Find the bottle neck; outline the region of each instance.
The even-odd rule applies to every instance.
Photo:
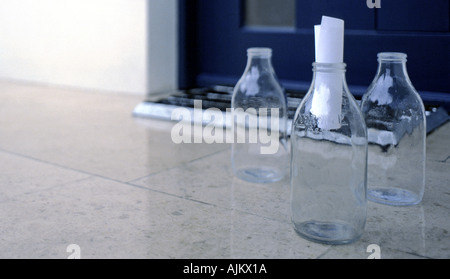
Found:
[[[406,54],[400,53],[378,53],[378,63],[377,78],[387,79],[387,77],[398,80],[402,80],[409,81],[409,79],[406,66],[407,58]]]
[[[249,71],[254,71],[256,70],[261,73],[264,72],[272,72],[273,70],[271,59],[272,55],[272,53],[271,49],[267,48],[250,48],[247,52],[248,59],[247,62],[246,70]]]
[[[318,85],[318,83],[331,82],[335,83],[338,79],[342,84],[342,82],[345,82],[346,64],[344,63],[322,63],[314,62],[313,65],[313,85]]]
[[[316,61],[313,65],[313,81],[308,94],[312,94],[310,111],[318,120],[318,127],[325,130],[339,129],[341,126],[342,102],[344,96],[347,97],[347,88],[345,80],[345,73],[346,63],[317,63]]]

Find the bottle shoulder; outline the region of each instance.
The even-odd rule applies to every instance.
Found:
[[[422,102],[420,95],[407,77],[398,78],[394,78],[389,76],[382,76],[380,77],[376,77],[369,87],[365,93],[362,98],[362,104],[371,103],[375,103],[378,105],[385,105],[394,106],[409,105],[409,104],[413,105],[419,101]]]
[[[265,107],[269,108],[272,107],[281,107],[286,108],[286,98],[285,93],[282,87],[277,82],[267,83],[252,83],[238,82],[233,92],[232,101],[232,106],[235,107],[256,107],[254,108]]]
[[[358,104],[350,92],[344,92],[338,102],[331,103],[323,102],[319,103],[319,107],[314,102],[314,93],[310,91],[304,98],[297,109],[293,121],[293,131],[300,130],[310,131],[320,133],[324,131],[332,131],[343,134],[349,137],[366,137],[366,130],[365,121]]]
[[[309,114],[313,106],[317,106],[320,105],[323,110],[332,109],[332,106],[338,106],[340,110],[338,110],[341,114],[345,114],[350,112],[353,113],[360,114],[361,110],[360,111],[360,106],[356,100],[353,96],[349,91],[343,91],[339,99],[335,99],[333,103],[330,99],[323,99],[315,104],[313,104],[315,98],[313,90],[309,90],[300,103],[297,109],[296,114]]]
[[[377,115],[380,117],[384,117],[388,116],[394,119],[400,117],[403,115],[424,115],[425,111],[423,101],[417,91],[413,88],[393,88],[385,89],[376,87],[374,88],[370,88],[363,96],[361,102],[361,109],[366,118],[369,116],[373,117]]]

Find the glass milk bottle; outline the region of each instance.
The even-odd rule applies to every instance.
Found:
[[[397,206],[418,204],[422,200],[425,186],[426,136],[426,117],[423,103],[419,95],[413,86],[407,74],[406,62],[407,55],[403,53],[378,53],[378,68],[375,78],[362,99],[361,108],[367,125],[369,142],[368,173],[368,199],[375,202]]]
[[[244,72],[234,89],[232,100],[234,139],[232,146],[232,166],[235,176],[243,180],[258,183],[266,183],[278,181],[284,178],[288,171],[289,160],[286,145],[286,133],[287,111],[286,99],[284,91],[279,83],[271,62],[272,52],[271,48],[248,48],[247,53],[247,64]]]
[[[291,141],[291,218],[296,232],[304,238],[314,241],[327,244],[344,244],[353,242],[360,238],[364,230],[366,219],[367,132],[359,106],[348,89],[345,78],[346,63],[320,63],[314,62],[313,67],[313,79],[311,87],[297,109],[292,126]]]

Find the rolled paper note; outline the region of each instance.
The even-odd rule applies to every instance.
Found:
[[[312,101],[311,111],[318,119],[318,124],[319,128],[328,130],[341,128],[340,119],[342,100],[343,77],[341,73],[324,73],[316,70],[315,83],[315,89]],[[323,16],[321,24],[314,27],[315,35],[316,62],[321,63],[343,63],[344,29],[344,21],[340,19]]]
[[[319,54],[318,48],[319,50],[319,41],[320,35],[321,25],[316,25],[314,26],[315,40],[315,60],[317,63],[320,59],[319,58],[318,52]]]
[[[315,26],[316,35],[316,62],[323,63],[343,63],[344,36],[344,21],[340,19],[324,16],[323,15],[321,25]]]

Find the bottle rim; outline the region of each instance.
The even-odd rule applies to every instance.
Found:
[[[377,54],[377,56],[379,61],[398,61],[402,62],[407,60],[407,54],[399,52],[381,52]]]
[[[250,55],[255,56],[271,56],[272,54],[272,49],[267,47],[252,47],[247,49],[247,53],[250,57]]]

